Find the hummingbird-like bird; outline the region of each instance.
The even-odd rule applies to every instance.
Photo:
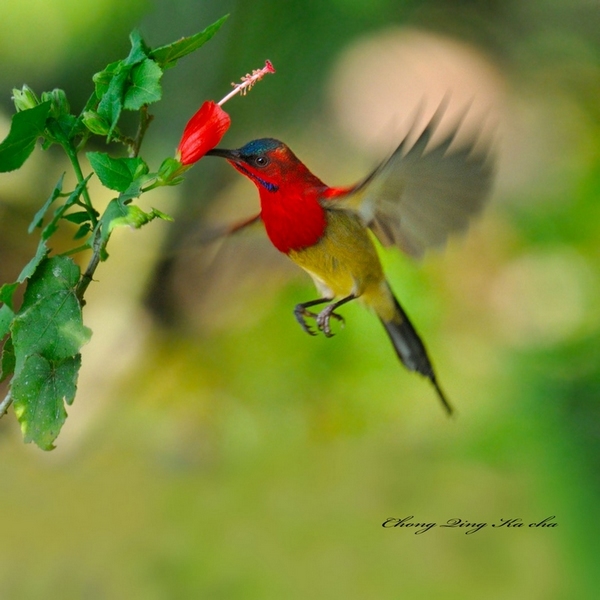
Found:
[[[388,284],[369,229],[383,245],[395,245],[413,257],[420,257],[428,247],[443,245],[451,233],[466,229],[470,219],[480,210],[490,191],[493,173],[488,144],[481,143],[475,135],[460,144],[455,139],[460,126],[460,120],[441,141],[432,146],[431,139],[443,113],[441,107],[411,146],[405,137],[392,155],[361,182],[350,187],[330,187],[310,171],[283,142],[270,138],[257,139],[236,150],[214,148],[206,154],[222,157],[257,186],[260,198],[260,213],[227,229],[229,233],[261,220],[273,245],[308,273],[315,283],[319,298],[296,305],[294,315],[305,332],[316,335],[307,320],[314,320],[317,328],[327,337],[333,336],[329,320],[345,321],[337,311],[343,304],[358,299],[379,317],[401,362],[411,371],[416,371],[429,379],[448,413],[452,414],[452,408],[439,383],[423,342]],[[327,304],[320,312],[314,312],[312,307]]]

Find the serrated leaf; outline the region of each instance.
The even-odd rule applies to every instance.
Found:
[[[112,228],[119,226],[130,226],[137,229],[157,218],[168,221],[173,221],[173,218],[159,210],[152,208],[150,212],[146,212],[137,206],[133,205],[127,206],[127,215],[118,219],[114,219],[111,223]]]
[[[163,70],[174,66],[178,60],[198,49],[213,37],[227,19],[229,15],[225,15],[214,23],[210,25],[201,32],[192,36],[181,39],[173,43],[157,48],[150,53],[150,57],[154,59]]]
[[[139,110],[143,105],[150,104],[159,101],[162,96],[162,90],[160,82],[163,72],[156,62],[150,59],[146,59],[140,64],[132,69],[131,76],[131,84],[126,91],[124,99],[124,108],[133,111]]]
[[[102,246],[104,246],[108,240],[112,231],[112,222],[115,220],[126,216],[128,212],[128,207],[124,204],[120,198],[115,198],[110,201],[101,218],[101,234]]]
[[[123,63],[130,66],[133,66],[142,62],[149,57],[150,50],[144,41],[139,30],[135,29],[130,34],[130,40],[132,47],[130,53],[126,59],[124,59]]]
[[[128,78],[130,73],[131,67],[123,67],[117,71],[111,80],[106,91],[99,102],[97,111],[99,115],[107,120],[110,126],[108,136],[110,138],[116,126],[123,108],[123,100]]]
[[[113,77],[121,67],[123,61],[119,60],[109,64],[105,69],[95,74],[92,79],[95,85],[95,92],[99,101],[107,91]]]
[[[70,114],[66,115],[60,115],[57,119],[50,122],[51,128],[50,130],[53,135],[56,135],[57,139],[60,139],[59,135],[62,134],[63,139],[70,140],[82,132],[82,125],[78,118],[73,115]]]
[[[12,338],[8,337],[5,342],[2,350],[2,354],[0,358],[0,382],[2,382],[14,373],[15,363],[15,359],[14,348],[12,342]],[[0,417],[2,412],[0,411]]]
[[[38,266],[48,253],[48,249],[45,244],[43,239],[38,245],[36,253],[25,266],[22,270],[17,279],[17,283],[22,283],[33,275],[36,270]]]
[[[145,162],[140,157],[132,158],[113,158],[106,153],[98,152],[88,152],[87,156],[93,169],[104,186],[110,189],[122,192],[126,191],[137,176],[144,174],[148,172],[148,168]]]
[[[13,115],[9,134],[0,145],[0,172],[7,172],[20,168],[31,154],[39,137],[43,134],[51,106],[51,102],[45,102],[33,108],[19,112]]]
[[[20,283],[16,282],[15,283],[3,284],[0,288],[0,302],[4,304],[8,305],[11,310],[14,310],[13,299],[14,293]]]
[[[10,393],[3,405],[12,402],[26,442],[34,441],[41,449],[50,449],[66,417],[64,402],[70,404],[74,398],[78,373],[81,364],[79,350],[89,340],[91,333],[83,324],[80,304],[76,295],[76,288],[80,274],[79,267],[69,258],[56,256],[42,261],[29,280],[22,305],[11,325],[11,338],[14,351],[13,376]],[[3,356],[3,361],[10,367],[11,356]]]
[[[41,227],[42,225],[43,219],[47,211],[50,207],[53,202],[58,198],[62,191],[62,187],[65,174],[64,172],[59,179],[50,196],[46,201],[42,207],[36,212],[33,219],[28,228],[28,233],[32,233],[36,227]]]
[[[8,304],[3,304],[0,308],[0,342],[8,334],[10,326],[14,317],[14,312]]]
[[[103,241],[107,241],[115,227],[128,226],[138,229],[149,222],[157,218],[169,221],[174,220],[170,216],[154,208],[148,213],[137,206],[133,205],[126,205],[120,197],[112,200],[109,204],[102,217],[102,237]]]
[[[52,450],[54,442],[67,416],[64,403],[71,404],[75,396],[79,371],[81,364],[80,354],[57,361],[52,361],[35,353],[27,357],[20,370],[13,379],[10,393],[13,400],[13,408],[20,423],[25,442],[33,442],[45,450]]]
[[[81,308],[75,292],[80,275],[79,267],[69,258],[56,256],[42,262],[28,283],[22,306],[14,319],[11,327],[17,362],[17,371],[19,371],[26,357],[33,354],[39,354],[50,360],[58,361],[76,355],[83,344],[87,343],[91,335],[90,330],[83,325]]]
[[[127,58],[110,64],[106,69],[94,75],[95,88],[99,103],[96,110],[97,114],[108,122],[109,126],[107,137],[109,141],[115,130],[124,105],[125,96],[128,89],[132,68],[148,59],[149,50],[137,30],[130,35],[132,47]]]
[[[130,185],[133,178],[129,169],[121,159],[115,159],[111,157],[106,153],[100,152],[88,152],[86,155],[94,171],[104,186],[110,189],[118,191],[124,191]]]

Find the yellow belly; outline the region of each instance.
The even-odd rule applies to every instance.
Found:
[[[391,319],[395,311],[394,304],[389,288],[386,282],[376,249],[366,229],[357,216],[340,211],[329,211],[327,215],[327,226],[326,233],[317,244],[299,251],[291,251],[288,256],[302,268],[311,275],[320,293],[325,297],[345,297],[352,294],[362,299],[364,303],[372,307],[380,317]]]

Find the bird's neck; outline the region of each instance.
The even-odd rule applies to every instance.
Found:
[[[319,198],[324,196],[328,187],[315,177],[313,181],[294,184],[289,182],[274,191],[260,188],[261,214],[268,236],[275,247],[282,252],[287,254],[291,251],[298,251],[316,244],[324,235],[327,224],[326,212],[319,202]]]

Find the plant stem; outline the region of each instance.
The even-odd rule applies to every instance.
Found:
[[[98,265],[100,263],[103,246],[102,241],[102,233],[101,228],[97,225],[92,246],[93,252],[92,256],[84,273],[79,281],[75,291],[77,299],[82,307],[85,305],[84,295],[88,287],[93,280],[93,276]]]
[[[6,396],[0,403],[0,418],[5,414],[12,403],[13,401],[12,397],[9,392]]]
[[[144,104],[140,110],[140,119],[137,133],[132,145],[130,147],[130,156],[133,158],[137,157],[146,132],[150,124],[154,118],[154,116],[148,113],[148,106]]]
[[[85,180],[80,164],[77,153],[70,143],[65,143],[63,146],[69,158],[75,172],[79,184]],[[83,186],[82,195],[92,223],[94,227],[97,225],[97,221],[95,209],[94,209],[86,186]]]
[[[85,202],[85,206],[88,210],[94,229],[94,238],[92,244],[92,255],[85,271],[78,283],[75,293],[82,308],[85,304],[84,295],[91,282],[93,281],[93,276],[101,260],[102,254],[108,240],[103,240],[101,224],[99,224],[86,187],[81,191]],[[148,113],[148,109],[145,104],[140,111],[140,119],[137,133],[135,139],[124,143],[129,143],[129,155],[134,158],[138,156],[143,139],[148,128],[154,117]],[[64,147],[70,159],[79,182],[84,180],[83,175],[76,152],[70,144],[65,144]],[[78,251],[83,248],[77,248],[73,252]],[[153,189],[151,185],[148,189]]]

